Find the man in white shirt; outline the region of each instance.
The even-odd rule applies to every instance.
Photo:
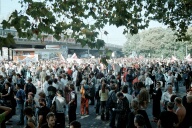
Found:
[[[163,105],[165,110],[167,108],[166,105],[168,102],[171,102],[171,99],[172,95],[176,95],[173,91],[172,86],[170,83],[167,87],[167,91],[163,93],[161,100],[161,101]]]
[[[58,124],[59,122],[59,126],[62,128],[64,128],[65,124],[65,113],[64,115],[65,112],[66,102],[64,97],[62,97],[62,90],[58,90],[56,94],[58,96],[55,96],[52,102],[53,105],[55,105],[56,111],[56,116],[57,118],[56,123]]]
[[[63,88],[67,85],[68,81],[66,74],[62,74],[61,77],[61,81],[63,85]]]
[[[46,99],[48,102],[48,98],[49,94],[48,96],[48,90],[47,90],[49,86],[48,81],[50,77],[48,76],[45,77],[45,82],[43,84],[42,89],[46,96]]]
[[[174,83],[174,76],[173,76],[171,71],[168,71],[167,76],[165,73],[164,77],[166,82],[165,88],[166,90],[169,83],[173,85]]]
[[[72,76],[74,85],[75,87],[75,92],[77,92],[76,82],[77,78],[77,73],[78,73],[77,69],[74,69]]]

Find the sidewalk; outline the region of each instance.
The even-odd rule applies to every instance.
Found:
[[[81,122],[82,126],[82,128],[108,128],[109,124],[109,121],[101,121],[100,116],[95,114],[95,110],[94,106],[89,106],[89,115],[84,116],[80,116],[80,95],[78,92],[78,99],[77,114],[78,112],[77,116],[77,120]],[[17,115],[14,115],[11,120],[14,121],[10,123],[13,125],[7,125],[7,128],[23,128],[24,126],[25,125],[20,126],[16,125],[19,120],[19,116],[17,112]],[[152,100],[149,104],[149,106],[146,110],[150,120],[153,118],[152,115]],[[177,95],[181,97],[185,95],[185,88],[186,87],[182,86],[179,91],[181,92],[177,93]],[[156,123],[152,122],[151,123],[153,128],[157,128]],[[66,117],[65,121],[66,127],[68,123],[68,119]],[[38,87],[37,92],[38,95],[38,92],[40,92],[40,89]],[[38,99],[37,95],[36,95],[35,99],[37,100]]]

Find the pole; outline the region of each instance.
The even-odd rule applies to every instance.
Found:
[[[174,57],[175,55],[175,45],[174,47]]]
[[[186,46],[186,57],[188,54],[187,47],[187,43]]]

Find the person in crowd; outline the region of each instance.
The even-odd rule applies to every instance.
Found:
[[[72,121],[70,124],[70,128],[81,128],[81,123],[75,120],[76,121]]]
[[[71,78],[73,71],[71,69],[71,67],[68,67],[67,73]]]
[[[49,85],[48,82],[50,78],[50,76],[46,76],[45,79],[45,80],[42,86],[42,90],[45,94],[46,96],[46,100],[48,103],[49,96],[48,89]]]
[[[106,113],[107,112],[106,109],[106,102],[108,98],[108,94],[109,92],[106,88],[106,84],[102,84],[102,87],[100,91],[99,92],[100,101],[101,105],[101,120],[105,120],[106,116],[107,116]]]
[[[25,93],[27,96],[29,92],[31,92],[35,95],[37,91],[36,87],[32,84],[32,78],[29,77],[28,79],[28,83],[24,86]]]
[[[12,75],[11,79],[12,78],[13,85],[16,85],[17,81],[17,75],[15,71],[13,71]]]
[[[165,91],[168,87],[168,85],[171,85],[169,84],[174,85],[174,77],[172,73],[172,71],[168,71],[168,73],[164,75],[164,78],[166,82],[165,87]]]
[[[99,91],[101,90],[102,84],[102,83],[106,83],[104,78],[103,78],[99,80],[98,81],[98,86],[96,90],[95,97],[97,103],[96,104],[96,115],[99,115],[100,113],[100,100]]]
[[[50,111],[50,110],[46,105],[46,100],[44,99],[39,99],[39,103],[40,107],[37,114],[38,114],[38,123],[37,128],[41,128],[46,122],[46,116]]]
[[[6,68],[5,67],[1,67],[0,76],[1,74],[3,78],[6,78],[7,76]]]
[[[155,80],[155,75],[154,75],[156,71],[155,70],[154,74],[153,74],[149,72],[145,73],[145,85],[146,89],[149,93],[149,99],[148,99],[150,103],[150,99],[151,99],[154,86],[155,81],[154,78]]]
[[[67,86],[68,80],[66,74],[62,74],[61,76],[60,74],[60,80],[62,84],[62,87],[65,88],[66,84]]]
[[[172,84],[168,84],[167,87],[167,91],[162,94],[161,102],[165,111],[167,109],[166,104],[167,106],[167,103],[171,101],[171,97],[174,95],[176,95],[173,91]]]
[[[19,110],[20,115],[20,119],[18,123],[16,124],[20,125],[23,125],[24,123],[24,116],[23,112],[24,108],[24,104],[26,97],[25,92],[22,88],[21,90],[21,85],[19,84],[16,85],[17,92],[15,97],[14,98],[16,99],[17,103],[17,107]]]
[[[13,92],[13,88],[12,88],[10,83],[8,82],[6,82],[4,86],[4,89],[2,91],[1,97],[3,100],[5,105],[6,103],[6,106],[10,107],[14,107],[12,105],[12,97],[14,96]]]
[[[112,110],[112,108],[116,108],[117,102],[116,89],[117,89],[114,83],[113,85],[112,83],[111,88],[111,89],[109,93],[108,98],[106,105],[107,111],[109,111],[110,116],[108,117],[110,117],[110,121],[109,126],[113,128],[117,127],[116,126],[115,120],[116,118],[116,112]]]
[[[76,79],[76,86],[79,92],[80,88],[80,84],[82,80],[82,69],[80,68],[78,68]]]
[[[61,86],[59,87],[58,81],[55,77],[53,80],[52,86],[56,88],[56,90],[63,90],[63,88]]]
[[[76,69],[75,67],[72,75],[72,79],[74,84],[75,90],[77,92],[76,84],[78,71],[77,72],[77,67]]]
[[[176,97],[174,101],[174,102],[177,107],[176,111],[175,112],[178,118],[179,122],[178,126],[179,124],[179,128],[184,128],[185,126],[184,127],[184,122],[183,121],[186,115],[186,110],[182,103],[182,99],[178,97]]]
[[[43,83],[41,83],[40,78],[40,74],[42,71],[42,67],[38,66],[37,65],[35,73],[35,77],[37,84],[39,88],[43,88],[41,87]]]
[[[87,85],[85,80],[83,80],[81,84],[81,90],[80,88],[81,98],[81,111],[80,109],[81,113],[81,116],[86,115],[84,114],[88,115],[89,113],[89,98],[85,96],[86,92],[87,89],[85,89],[90,87],[85,87],[89,85]]]
[[[58,126],[56,123],[56,117],[54,113],[53,112],[49,112],[46,116],[46,122],[48,122],[41,127],[42,128],[57,128]]]
[[[2,75],[0,75],[0,91],[1,93],[4,88],[4,79]]]
[[[57,123],[59,127],[64,128],[65,126],[65,113],[66,103],[65,99],[62,95],[62,90],[58,90],[55,97],[53,98],[52,105],[56,105],[55,106],[56,111],[55,109],[55,115],[57,118],[56,123]]]
[[[167,105],[167,111],[165,111],[161,112],[159,117],[158,124],[157,122],[158,127],[169,128],[173,128],[178,126],[179,122],[177,115],[175,114],[173,109],[174,107],[174,103],[172,102],[168,102]]]
[[[57,89],[56,88],[52,86],[52,82],[50,79],[48,82],[49,87],[47,88],[48,94],[48,106],[50,109],[52,102],[52,101],[56,94]]]
[[[146,125],[147,128],[152,128],[152,127],[149,120],[148,116],[145,110],[141,109],[140,110],[139,103],[138,101],[134,99],[131,104],[131,108],[134,110],[130,112],[128,116],[128,121],[127,119],[128,123],[127,128],[137,128],[134,124],[134,119],[136,114],[140,114],[144,117]]]
[[[147,128],[145,124],[145,120],[143,116],[140,114],[136,114],[134,120],[134,124],[136,128]]]
[[[162,93],[161,88],[161,84],[158,80],[158,82],[156,82],[156,88],[154,88],[152,95],[153,103],[152,104],[153,106],[152,107],[153,121],[156,122],[158,121],[161,110],[161,103],[160,105],[161,101]]]
[[[128,92],[128,87],[129,86],[126,85],[122,86],[122,90],[121,90],[124,96],[126,96],[127,100],[128,98],[129,104],[129,108],[131,105],[131,103],[133,99],[132,94],[131,96]]]
[[[139,104],[142,109],[146,109],[148,107],[150,96],[149,97],[149,92],[146,88],[144,84],[143,86],[143,83],[139,82],[138,85],[140,89],[139,90],[139,94],[137,96],[139,103]]]
[[[128,94],[132,94],[133,92],[133,87],[132,82],[134,78],[131,73],[131,70],[128,70],[128,74],[126,76],[126,82],[128,85],[130,93]]]
[[[75,120],[76,120],[76,116],[77,102],[77,95],[75,91],[75,86],[72,84],[70,84],[69,88],[70,92],[69,99],[70,99],[68,105],[68,110],[69,124],[69,126],[71,122]]]
[[[34,117],[33,113],[34,115],[33,109],[30,107],[26,107],[24,110],[24,114],[27,118],[27,120],[26,127],[24,128],[35,128],[36,126],[35,119],[32,117]]]
[[[164,76],[161,70],[162,69],[158,69],[158,71],[155,75],[155,80],[157,81],[164,82]]]
[[[186,110],[186,114],[182,124],[186,127],[184,128],[190,128],[188,127],[192,126],[192,121],[191,123],[192,115],[192,92],[190,89],[187,94],[188,95],[183,96],[182,101],[182,103]]]
[[[40,93],[39,91],[38,97],[39,95],[39,99],[46,99],[46,94],[42,91]]]
[[[23,78],[24,77],[20,77],[22,76],[18,73],[17,74],[17,80],[16,84],[20,84],[21,85],[21,89],[24,89],[25,81]]]
[[[28,67],[25,75],[25,78],[28,79],[32,77],[31,72],[31,67]],[[32,82],[32,79],[31,80]]]
[[[42,86],[46,80],[46,74],[47,76],[45,69],[46,68],[43,68],[39,75],[41,88],[42,88]],[[47,79],[47,81],[48,81],[48,80]]]
[[[34,96],[32,92],[29,92],[28,95],[28,97],[26,101],[25,102],[24,106],[25,108],[30,107],[32,110],[34,115],[35,115],[36,109],[36,103],[34,99]]]
[[[178,93],[179,91],[179,83],[178,85],[179,72],[177,70],[173,73],[174,77],[174,82],[175,92]]]
[[[116,97],[117,95],[118,100],[117,101],[117,106],[118,107],[114,108],[111,109],[117,113],[117,128],[125,128],[127,127],[127,123],[129,112],[130,114],[129,102],[127,98],[127,97],[124,96],[122,92],[117,92]]]
[[[95,75],[92,71],[90,74],[90,101],[91,101],[90,105],[94,105],[95,103],[95,91],[96,79]]]

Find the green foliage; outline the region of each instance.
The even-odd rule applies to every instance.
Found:
[[[155,20],[160,22],[177,31],[178,40],[185,38],[188,26],[191,24],[192,18],[192,4],[191,0],[157,0],[159,1],[151,0],[125,0],[127,1],[115,0],[110,1],[108,0],[56,0],[44,0],[41,2],[30,0],[20,0],[21,8],[21,12],[14,11],[11,15],[8,20],[4,20],[2,23],[4,29],[7,28],[13,27],[17,30],[19,37],[31,39],[32,33],[40,37],[44,34],[53,34],[58,41],[62,35],[66,35],[68,30],[72,30],[73,32],[72,37],[76,39],[83,39],[82,36],[85,36],[86,40],[86,44],[92,48],[96,47],[97,49],[104,46],[103,42],[98,48],[98,45],[92,45],[97,42],[97,38],[99,30],[103,28],[107,24],[114,25],[118,27],[125,26],[126,28],[123,33],[137,34],[139,30],[147,28],[150,20]],[[29,31],[33,31],[29,35]],[[91,19],[91,22],[88,21]]]
[[[188,51],[191,51],[192,47],[192,28],[189,28],[187,31],[186,38],[188,39],[181,41],[176,41],[176,37],[175,32],[170,29],[157,28],[153,28],[153,29],[146,30],[132,36],[133,35],[129,34],[127,35],[127,39],[128,39],[123,48],[123,52],[128,56],[133,52],[131,51],[136,51],[137,53],[138,54],[143,55],[147,57],[149,54],[150,52],[151,57],[157,57],[161,58],[162,54],[164,57],[165,58],[175,54],[177,57],[182,58],[185,56],[186,44],[188,48]]]

